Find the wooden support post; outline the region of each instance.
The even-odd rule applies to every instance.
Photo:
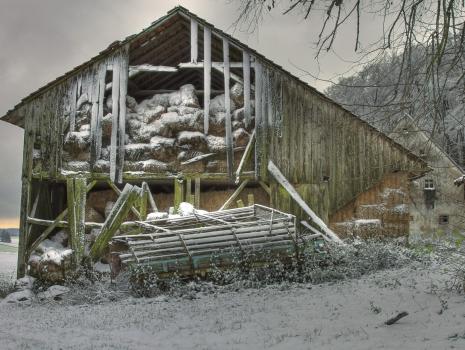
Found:
[[[244,89],[244,117],[246,129],[250,125],[251,117],[251,101],[250,97],[251,91],[250,68],[250,56],[247,51],[243,51],[243,73],[244,81],[243,85]]]
[[[60,225],[63,219],[67,216],[68,212],[68,208],[67,208],[61,212],[56,218],[42,233],[34,242],[30,247],[28,250],[27,254],[28,258],[32,252],[38,247],[41,242],[47,238],[49,234],[53,232],[54,229]],[[86,189],[86,193],[88,193],[93,187],[96,183],[96,181],[93,181],[87,185]]]
[[[195,199],[195,203],[194,205],[196,209],[200,209],[200,196],[201,190],[200,186],[201,182],[200,181],[200,177],[196,177],[195,180],[195,196],[194,201]]]
[[[242,170],[245,164],[248,160],[249,159],[252,152],[253,146],[255,142],[255,128],[250,139],[247,145],[240,162],[236,171],[236,177],[235,182],[237,185],[240,181],[240,176],[242,172]]]
[[[128,82],[129,56],[128,58],[128,47],[124,47],[126,49],[121,51],[120,67],[119,74],[120,72],[119,85],[119,104],[118,127],[118,147],[117,158],[116,179],[117,183],[123,183],[123,174],[124,162],[125,148],[126,126],[126,102]]]
[[[219,209],[219,211],[223,210],[228,208],[234,200],[238,197],[249,181],[248,179],[247,179],[243,181],[231,196]]]
[[[305,202],[303,199],[281,172],[274,163],[270,160],[268,163],[268,170],[270,173],[276,180],[289,194],[294,200],[310,218],[314,224],[318,226],[325,235],[333,241],[338,243],[342,243],[339,237],[331,230],[327,226],[313,211]]]
[[[255,176],[258,180],[260,172],[261,150],[260,151],[261,143],[265,141],[261,139],[262,135],[262,108],[261,110],[262,102],[262,70],[263,72],[262,65],[257,60],[255,63],[255,126],[257,142],[255,142]]]
[[[108,246],[108,243],[129,213],[130,209],[141,196],[142,190],[136,186],[126,184],[118,199],[109,214],[103,225],[100,233],[93,245],[90,252],[90,255],[93,261],[98,260],[102,255]]]
[[[120,74],[120,56],[116,55],[113,63],[112,78],[112,127],[111,134],[110,157],[110,177],[111,181],[116,182],[117,163],[118,141],[118,131],[119,127],[118,118],[119,112]]]
[[[86,192],[86,178],[83,177],[67,178],[67,193],[68,213],[68,217],[70,241],[70,245],[73,251],[73,264],[76,269],[81,263],[84,253],[85,222]]]
[[[224,81],[225,111],[226,115],[225,124],[225,130],[226,132],[225,139],[227,160],[228,176],[230,180],[233,180],[234,162],[233,146],[232,131],[231,119],[230,86],[230,68],[229,64],[230,60],[229,55],[229,43],[227,39],[223,39],[223,49],[224,71]]]
[[[239,208],[243,208],[244,206],[244,201],[243,203],[242,199],[238,199],[236,203],[237,203],[237,207]]]
[[[265,182],[261,181],[259,181],[260,186],[264,189],[269,196],[271,196],[271,191],[270,186],[268,186]]]
[[[248,196],[248,206],[250,206],[254,205],[254,195],[251,193],[249,193]]]
[[[210,28],[204,26],[204,44],[203,42],[204,48],[204,132],[207,136],[209,128],[210,101],[211,77],[211,69],[212,65],[211,58],[211,32]]]
[[[191,39],[190,43],[191,47],[191,63],[197,63],[198,57],[198,22],[193,19],[191,19],[191,28],[190,35]]]
[[[186,201],[191,204],[194,205],[194,197],[192,194],[192,180],[189,176],[187,179],[186,177]]]
[[[184,201],[184,179],[182,178],[175,178],[174,181],[174,209],[176,213],[178,209],[180,204],[180,203]]]
[[[149,194],[143,187],[142,189],[142,193],[140,199],[140,218],[143,222],[144,221],[147,219],[147,210],[148,198]]]

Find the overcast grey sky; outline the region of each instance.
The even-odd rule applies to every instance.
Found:
[[[301,68],[324,77],[333,77],[346,71],[351,65],[339,57],[352,60],[354,33],[348,28],[336,42],[337,54],[329,53],[315,60],[314,40],[319,29],[320,18],[304,22],[293,16],[266,16],[258,32],[251,35],[237,30],[233,32],[232,24],[237,16],[238,0],[188,0],[184,1],[162,0],[39,0],[0,0],[2,10],[0,14],[0,112],[1,116],[28,94],[95,55],[114,41],[136,33],[177,5],[181,5],[223,30],[228,32],[293,73],[302,76]],[[22,129],[0,121],[0,227],[15,225],[19,214],[22,147]],[[373,36],[372,23],[367,21],[362,28],[362,35]],[[321,90],[328,85],[306,77],[302,78]]]

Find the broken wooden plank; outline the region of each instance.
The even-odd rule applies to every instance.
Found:
[[[143,182],[142,184],[142,188],[146,193],[147,191],[148,199],[148,200],[152,209],[152,212],[158,212],[158,209],[155,201],[152,194],[149,186],[147,182]]]
[[[108,243],[129,213],[130,209],[137,201],[140,197],[142,191],[139,187],[126,184],[123,190],[114,205],[103,225],[100,233],[93,245],[90,251],[90,256],[94,262],[95,261],[100,258],[107,248],[108,247]]]
[[[121,191],[119,189],[113,182],[109,180],[107,182],[111,188],[115,191],[115,193],[119,196],[121,195]],[[141,215],[137,209],[133,206],[132,208],[131,206],[131,210],[136,217],[140,220],[141,219]]]
[[[203,42],[204,50],[204,92],[205,90],[204,97],[204,133],[208,136],[209,124],[210,104],[211,74],[211,67],[212,69],[211,60],[211,31],[209,27],[204,27],[204,44]]]
[[[239,183],[241,174],[244,166],[248,160],[252,152],[254,143],[255,143],[255,128],[250,139],[247,145],[240,162],[236,171],[236,178],[235,183],[237,184]]]
[[[400,319],[405,317],[408,316],[408,312],[404,311],[400,313],[396,315],[396,316],[389,319],[384,323],[387,325],[391,325],[395,323],[400,320]]]
[[[197,156],[185,161],[180,163],[181,165],[185,165],[189,164],[209,158],[215,155],[217,155],[217,153],[207,153],[209,154],[204,154]]]
[[[223,210],[228,208],[231,204],[240,194],[244,188],[245,188],[249,181],[247,178],[246,180],[244,180],[230,197],[219,209],[219,211]]]
[[[191,63],[197,63],[198,59],[198,22],[191,18],[190,21],[191,27],[190,34],[191,55]]]
[[[268,170],[270,173],[276,180],[288,193],[294,200],[311,219],[313,223],[319,227],[325,235],[329,237],[333,241],[338,243],[342,243],[341,239],[331,230],[327,226],[313,211],[305,202],[299,194],[295,189],[271,160],[268,163]]]
[[[251,89],[250,66],[250,56],[247,51],[243,51],[243,73],[244,103],[244,119],[246,129],[250,125],[251,119]]]
[[[223,39],[223,49],[224,71],[224,77],[225,115],[225,138],[227,165],[227,170],[229,179],[233,180],[234,162],[233,146],[232,133],[231,115],[230,84],[230,68],[229,63],[230,59],[229,54],[229,43],[227,39]]]

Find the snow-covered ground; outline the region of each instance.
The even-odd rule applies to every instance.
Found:
[[[358,279],[315,285],[276,285],[258,289],[242,289],[238,291],[214,292],[199,292],[187,297],[171,298],[164,296],[149,299],[128,297],[115,302],[73,305],[53,301],[45,304],[34,303],[30,306],[0,305],[0,349],[248,349],[436,349],[465,349],[465,296],[444,290],[444,283],[448,277],[438,268],[426,268],[415,262],[403,268],[381,271]],[[383,324],[387,319],[401,311],[406,311],[410,314],[390,327]]]
[[[17,253],[15,252],[0,252],[0,278],[6,278],[3,276],[7,276],[10,277],[14,276],[16,271],[17,257]]]

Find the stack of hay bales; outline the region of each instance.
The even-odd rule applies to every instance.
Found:
[[[226,166],[225,123],[225,98],[224,93],[213,98],[210,105],[209,128],[208,136],[203,133],[204,110],[201,108],[193,84],[188,84],[180,87],[178,91],[155,95],[138,103],[134,98],[127,96],[127,103],[125,158],[125,171],[140,171],[152,173],[159,173],[183,171],[188,172],[223,172]],[[77,115],[76,124],[79,131],[67,132],[64,142],[64,160],[67,170],[89,171],[90,109],[84,103]],[[248,143],[253,127],[253,116],[251,123],[246,127],[244,122],[243,91],[242,85],[236,84],[231,88],[230,99],[234,147],[243,147]],[[95,163],[94,172],[109,172],[109,150],[112,125],[111,105],[111,96],[106,100],[105,113],[102,122],[102,157]],[[208,160],[182,165],[187,160],[208,153],[217,154]]]

